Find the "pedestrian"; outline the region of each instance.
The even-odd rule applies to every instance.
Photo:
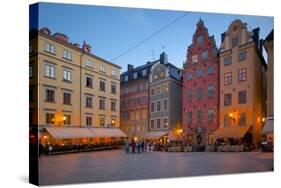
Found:
[[[140,153],[141,151],[141,141],[139,140],[137,144],[137,152]]]
[[[132,154],[135,154],[136,144],[136,142],[134,140],[133,138],[131,142]]]
[[[144,152],[144,148],[145,144],[143,139],[141,142],[141,148],[142,152]]]
[[[128,140],[125,140],[125,150],[128,155],[130,151],[130,145]]]
[[[146,151],[149,152],[149,144],[150,144],[147,140],[146,145]]]

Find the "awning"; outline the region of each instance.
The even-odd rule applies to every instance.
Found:
[[[262,130],[262,133],[263,135],[273,133],[273,129],[274,121],[273,117],[268,117],[266,120],[266,122]]]
[[[217,139],[220,138],[243,138],[246,133],[247,133],[250,127],[248,126],[246,127],[226,127],[217,129],[213,134],[213,138]]]
[[[172,130],[168,132],[168,138],[170,141],[174,141],[179,140],[179,136],[177,136]]]
[[[158,139],[163,136],[166,135],[168,135],[168,131],[150,131],[152,132],[148,132],[144,137],[147,139]]]
[[[101,138],[104,137],[127,137],[127,135],[122,131],[118,128],[102,128],[96,127],[98,128],[90,128],[90,130],[94,133],[95,137]]]
[[[65,139],[82,138],[92,138],[97,137],[87,128],[60,128],[47,127],[45,128],[54,139]]]

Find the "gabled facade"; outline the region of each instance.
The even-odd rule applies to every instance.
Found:
[[[192,43],[188,48],[187,53],[187,59],[184,65],[183,80],[183,127],[184,133],[187,138],[187,142],[202,145],[212,141],[212,133],[218,128],[219,102],[219,71],[218,54],[214,36],[209,36],[208,30],[205,26],[203,20],[200,19],[197,25],[196,30],[193,36]]]
[[[237,135],[237,138],[241,138],[258,146],[261,136],[261,129],[264,122],[265,113],[266,87],[265,75],[266,73],[266,65],[262,55],[261,44],[259,38],[259,27],[250,31],[247,30],[247,24],[242,22],[241,20],[234,20],[229,26],[227,31],[221,35],[222,41],[219,57],[220,61],[220,116],[219,123],[220,127],[217,131],[216,138],[225,137],[224,130],[230,130],[233,135]]]

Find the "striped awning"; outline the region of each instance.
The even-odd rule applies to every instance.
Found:
[[[98,127],[94,128],[90,128],[90,130],[94,133],[95,137],[99,138],[106,137],[127,137],[127,135],[122,131],[118,128],[103,128]]]
[[[158,139],[163,136],[166,135],[168,135],[168,131],[150,131],[152,132],[148,132],[144,137],[147,139]]]
[[[225,127],[217,129],[213,134],[213,138],[217,139],[220,138],[243,138],[248,131],[250,127],[251,126],[246,126],[248,127]]]
[[[47,132],[55,139],[65,139],[82,138],[94,138],[96,137],[94,133],[92,132],[87,128],[75,128],[61,127],[57,128],[51,127],[46,127]]]

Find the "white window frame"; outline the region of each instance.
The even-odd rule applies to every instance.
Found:
[[[105,65],[101,64],[99,67],[99,71],[105,73]]]
[[[117,71],[114,69],[112,69],[111,75],[115,77],[117,77]]]
[[[55,54],[55,46],[49,43],[46,43],[45,46],[45,51],[52,54]]]
[[[68,81],[71,82],[72,78],[72,71],[67,69],[64,69],[63,72],[63,79],[64,81]]]
[[[55,78],[55,65],[49,64],[50,63],[45,63],[45,68],[44,66],[45,70],[44,72],[46,73],[44,75],[49,78]]]
[[[88,59],[87,58],[85,65],[87,66],[85,67],[93,68],[94,62]]]
[[[63,58],[67,59],[68,60],[72,60],[72,53],[70,51],[66,50],[64,50],[63,53]]]

